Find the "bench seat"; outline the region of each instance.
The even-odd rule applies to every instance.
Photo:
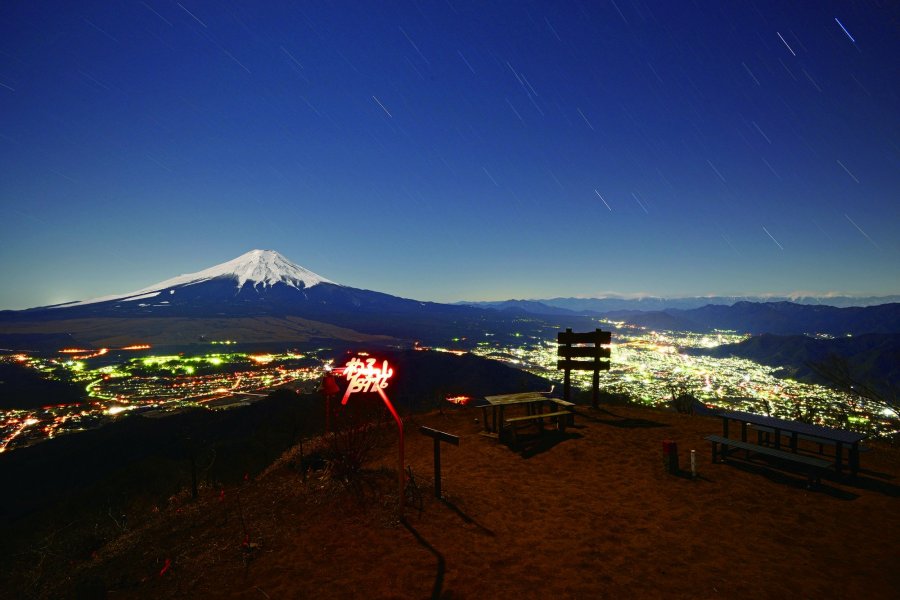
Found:
[[[552,402],[560,406],[569,407],[574,407],[575,403],[567,401],[562,399],[554,398],[548,398],[548,401]]]
[[[535,420],[538,420],[542,418],[564,416],[568,416],[572,414],[571,411],[566,410],[560,411],[538,414],[517,417],[507,418],[505,423],[510,424]]]
[[[818,444],[819,448],[819,455],[824,453],[823,446],[836,446],[838,441],[799,433],[796,436],[798,440],[802,440]],[[748,426],[757,432],[757,440],[759,444],[772,444],[769,434],[774,433],[775,429],[771,427],[755,424]],[[858,452],[868,452],[872,448],[865,446],[858,446]],[[791,438],[792,432],[781,430],[781,436]],[[849,447],[849,444],[843,444],[844,446]]]
[[[560,431],[564,431],[568,421],[573,415],[572,411],[564,410],[560,411],[509,418],[505,420],[503,431],[511,433],[513,445],[518,443],[517,434],[517,426],[521,424],[527,424],[535,421],[542,430],[542,419],[555,417],[557,422],[557,427]]]
[[[833,467],[833,463],[823,459],[790,452],[739,440],[715,435],[709,435],[704,438],[712,443],[712,459],[715,463],[720,456],[723,462],[727,460],[729,448],[745,450],[745,458],[749,459],[750,453],[769,456],[785,462],[791,462],[802,466],[806,471],[811,483],[818,483],[822,471]],[[721,452],[717,446],[722,445]]]

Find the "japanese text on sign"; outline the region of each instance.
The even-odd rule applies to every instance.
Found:
[[[346,404],[351,394],[356,393],[377,392],[383,396],[382,390],[388,387],[388,380],[393,374],[393,369],[389,367],[388,361],[384,360],[380,367],[376,367],[376,358],[369,358],[364,361],[357,357],[353,357],[344,367],[343,374],[348,381],[347,389],[342,400],[342,404]]]

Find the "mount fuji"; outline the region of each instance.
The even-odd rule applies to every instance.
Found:
[[[418,301],[338,284],[292,262],[274,250],[253,250],[234,259],[198,272],[179,276],[127,293],[24,310],[0,312],[0,342],[10,347],[19,335],[33,343],[35,334],[52,335],[55,343],[63,336],[95,345],[139,341],[161,344],[178,344],[225,338],[248,342],[291,341],[330,339],[359,341],[420,340],[431,343],[483,332],[487,328],[498,333],[520,329],[515,315],[490,309]]]
[[[233,282],[234,294],[239,296],[245,287],[259,292],[280,284],[300,290],[322,283],[333,284],[333,282],[291,262],[275,250],[253,250],[234,259],[196,273],[181,275],[127,294],[115,295],[57,305],[48,308],[56,308],[80,306],[116,301],[123,302],[148,301],[138,305],[145,307],[151,305],[155,302],[170,304],[172,299],[166,299],[165,294],[174,295],[176,290],[215,280],[219,283]]]
[[[69,318],[76,316],[170,316],[193,317],[228,316],[255,316],[275,314],[295,314],[308,304],[327,303],[321,287],[311,296],[311,292],[318,286],[329,288],[324,294],[326,296],[350,290],[291,262],[278,252],[271,250],[253,250],[234,259],[198,272],[180,275],[129,293],[113,295],[33,309],[23,312],[28,313],[53,311]]]

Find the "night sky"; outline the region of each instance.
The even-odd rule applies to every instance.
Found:
[[[387,2],[9,1],[0,4],[0,308],[21,308],[126,291],[232,259],[253,248],[276,249],[293,261],[339,283],[425,300],[447,301],[633,293],[677,295],[809,292],[900,293],[900,14],[897,2],[787,2],[604,0],[574,2]]]

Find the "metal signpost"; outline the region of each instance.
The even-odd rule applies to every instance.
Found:
[[[440,442],[450,443],[456,446],[459,446],[459,437],[445,432],[440,431],[424,426],[420,426],[420,432],[425,435],[433,438],[434,442],[434,492],[436,498],[441,499],[441,472],[440,449]]]

